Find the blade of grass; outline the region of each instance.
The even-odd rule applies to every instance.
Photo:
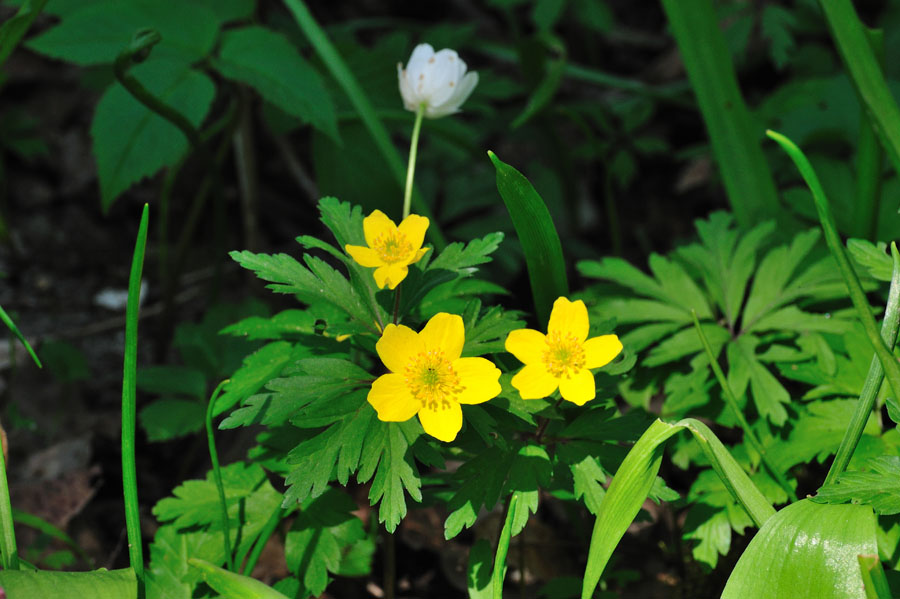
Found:
[[[832,464],[823,484],[834,483],[840,474],[844,472],[861,437],[866,424],[874,406],[878,392],[884,379],[884,371],[877,355],[872,360],[853,417],[845,432]],[[891,250],[893,261],[893,271],[886,308],[881,330],[881,336],[888,348],[893,348],[897,340],[900,321],[900,256],[896,244],[891,242]]]
[[[3,23],[0,27],[0,65],[3,64],[21,40],[32,24],[42,11],[48,0],[25,0],[20,7],[16,14]]]
[[[491,585],[493,593],[493,599],[502,599],[503,589],[503,583],[506,572],[506,559],[512,534],[512,528],[516,507],[519,497],[518,491],[511,496],[507,507],[505,520],[498,541],[491,581]]]
[[[743,227],[748,227],[761,220],[781,215],[775,183],[764,156],[761,145],[761,131],[757,130],[739,89],[733,64],[711,0],[663,0],[662,3],[678,46],[708,131],[713,153],[720,170],[730,204],[738,222]]]
[[[737,400],[721,368],[718,363],[707,338],[702,329],[695,311],[691,309],[691,313],[695,328],[699,336],[714,374],[722,389],[725,401],[737,419],[747,442],[760,456],[761,461],[768,472],[778,483],[786,493],[792,503],[797,501],[796,493],[782,473],[772,465],[767,457],[765,449],[755,435],[738,404]]]
[[[537,316],[542,326],[547,324],[553,303],[559,297],[568,295],[566,268],[559,237],[549,212],[543,200],[525,176],[513,167],[501,161],[491,150],[487,153],[495,167],[497,188],[506,206],[524,252]]]
[[[126,321],[122,397],[122,473],[125,507],[126,526],[130,563],[137,581],[138,599],[143,599],[145,595],[144,578],[144,568],[137,487],[135,456],[136,384],[138,323],[139,309],[140,285],[146,245],[149,214],[149,204],[144,204],[134,251],[129,280],[126,310]]]
[[[892,599],[892,594],[884,571],[880,561],[877,555],[859,555],[858,558],[867,599]]]
[[[17,549],[11,504],[9,493],[4,452],[0,449],[0,566],[4,570],[17,570],[21,568]]]
[[[13,508],[12,513],[13,518],[16,523],[33,528],[50,537],[58,540],[69,546],[86,564],[93,564],[93,559],[78,545],[74,539],[62,530],[51,523],[35,515]]]
[[[407,166],[391,140],[388,132],[379,118],[373,106],[345,62],[302,0],[284,0],[299,26],[333,77],[345,92],[389,167],[402,190],[405,183]],[[438,226],[430,209],[417,189],[413,188],[412,203],[417,214],[428,217],[431,222],[427,233],[438,252],[446,246],[446,239]]]
[[[900,111],[887,84],[875,53],[867,38],[866,30],[859,18],[850,0],[819,0],[819,4],[825,17],[845,66],[850,75],[861,101],[896,172],[900,175],[900,126]]]
[[[226,379],[218,384],[212,394],[207,407],[205,419],[205,426],[214,479],[217,489],[222,514],[224,550],[229,571],[234,571],[234,557],[231,546],[229,524],[228,509],[220,467],[215,442],[213,424],[213,417],[215,404],[224,386],[229,383],[231,379]]]
[[[837,263],[848,289],[851,300],[860,318],[864,329],[886,374],[888,382],[895,397],[900,397],[900,366],[879,333],[868,302],[842,243],[825,193],[813,168],[801,150],[788,138],[774,131],[767,131],[767,135],[779,144],[794,162],[812,193],[823,230],[825,239],[831,253]]]
[[[5,311],[3,309],[0,305],[0,319],[23,345],[35,363],[40,368],[42,368],[42,364],[31,346],[15,324]]]
[[[877,219],[879,211],[883,176],[883,163],[884,153],[872,124],[869,119],[865,105],[861,110],[860,128],[856,156],[856,204],[854,210],[854,227],[855,235],[873,241],[877,241]],[[884,59],[883,30],[867,30],[868,38],[879,61],[879,65],[883,67]]]

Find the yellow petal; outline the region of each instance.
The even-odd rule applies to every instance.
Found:
[[[505,349],[525,364],[541,363],[543,358],[543,353],[547,347],[545,335],[536,330],[524,328],[510,332],[505,342]]]
[[[581,299],[571,303],[566,297],[559,297],[554,303],[549,322],[548,333],[558,332],[563,335],[572,334],[578,341],[583,342],[588,338],[589,322],[586,306]]]
[[[595,380],[590,370],[585,368],[572,375],[571,378],[565,377],[561,378],[559,382],[560,394],[562,398],[578,405],[582,405],[596,396]]]
[[[386,285],[391,289],[395,289],[406,277],[408,273],[408,267],[398,264],[388,264],[377,268],[373,274],[378,288],[383,289]]]
[[[408,327],[391,323],[387,325],[382,336],[376,344],[376,350],[382,361],[389,370],[395,373],[403,373],[412,359],[424,350],[424,346],[418,334]]]
[[[425,247],[427,248],[422,248],[417,251],[410,263],[411,264],[417,263],[426,253],[430,248]]]
[[[494,364],[485,358],[475,357],[461,358],[453,362],[452,366],[459,377],[463,391],[457,395],[457,401],[462,404],[478,404],[489,400],[499,394],[501,390],[499,379],[501,372]]]
[[[525,365],[512,379],[511,383],[520,393],[522,399],[536,399],[549,396],[558,386],[559,380],[554,377],[546,370],[542,364]]]
[[[623,347],[619,339],[616,335],[603,335],[605,336],[596,337],[589,339],[583,345],[585,352],[585,368],[590,369],[602,367],[610,362],[622,351]]]
[[[345,245],[345,249],[350,256],[360,265],[366,267],[377,267],[383,265],[384,261],[380,257],[375,251],[367,247],[350,245]]]
[[[412,396],[402,374],[385,374],[375,380],[368,394],[367,400],[376,411],[379,419],[386,422],[403,422],[413,417],[421,407],[421,403]]]
[[[431,318],[419,334],[424,344],[426,351],[442,351],[446,360],[452,362],[460,357],[464,342],[464,325],[462,319],[459,315],[441,312]]]
[[[374,247],[376,239],[383,234],[395,231],[397,228],[394,222],[381,211],[377,209],[365,218],[363,222],[365,238],[366,242],[369,247]]]
[[[418,250],[423,244],[426,231],[429,225],[429,218],[418,215],[412,214],[404,219],[398,227],[399,231],[407,240],[415,250]]]
[[[462,413],[460,405],[454,401],[450,401],[444,406],[440,407],[436,410],[424,407],[418,412],[420,421],[426,433],[442,441],[449,442],[455,439],[462,426]]]

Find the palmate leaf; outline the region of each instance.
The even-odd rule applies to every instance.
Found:
[[[180,530],[171,523],[158,527],[150,547],[150,561],[146,575],[147,599],[190,599],[201,576],[188,565],[188,558],[199,558],[215,564],[224,564],[225,558],[221,533],[213,533],[202,529],[196,530]]]
[[[824,503],[837,504],[850,502],[857,504],[870,505],[878,515],[887,515],[900,513],[900,457],[886,455],[867,460],[863,470],[843,472],[834,483],[828,484],[819,489],[813,501]]]
[[[857,264],[865,268],[869,275],[878,280],[885,281],[890,281],[892,276],[893,266],[891,258],[886,252],[887,245],[884,241],[874,244],[867,240],[863,239],[847,239],[847,249]]]
[[[393,532],[407,512],[404,490],[416,503],[421,501],[421,480],[409,450],[412,444],[422,431],[417,421],[413,419],[402,423],[386,423],[376,420],[370,428],[363,447],[357,479],[362,483],[372,479],[369,495],[370,504],[374,506],[379,501],[379,522],[383,522],[388,532]]]
[[[223,392],[216,401],[213,413],[215,417],[228,411],[236,405],[255,393],[271,380],[279,376],[286,365],[302,358],[309,357],[310,351],[301,344],[294,345],[285,341],[277,341],[268,344],[246,357],[241,366],[230,378],[229,382]]]

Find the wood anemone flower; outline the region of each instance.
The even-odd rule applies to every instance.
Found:
[[[376,210],[363,220],[364,235],[368,247],[345,244],[345,250],[360,266],[376,268],[374,277],[378,287],[394,289],[408,275],[408,266],[419,261],[430,248],[421,248],[429,222],[428,218],[413,214],[404,219],[398,226],[380,210]]]
[[[488,359],[477,357],[460,357],[464,343],[464,326],[461,316],[445,313],[438,313],[430,319],[419,334],[404,325],[388,324],[381,338],[376,344],[376,351],[390,372],[375,380],[368,395],[368,401],[375,409],[380,420],[388,422],[403,422],[417,415],[426,433],[442,441],[448,442],[455,439],[462,426],[461,404],[480,404],[500,394],[500,370]]]
[[[591,370],[609,364],[624,348],[616,335],[606,335],[588,339],[589,321],[586,306],[580,299],[574,302],[560,296],[554,303],[546,335],[530,328],[511,331],[506,340],[504,348],[526,365],[512,378],[511,384],[520,392],[522,399],[536,399],[549,396],[558,388],[563,399],[581,406],[596,396],[595,380]]]
[[[454,50],[442,49],[436,53],[430,44],[420,44],[413,51],[405,69],[398,63],[397,68],[400,92],[406,109],[415,112],[424,104],[424,116],[430,118],[438,118],[458,112],[461,106],[471,94],[478,82],[478,72],[466,72],[467,66]]]

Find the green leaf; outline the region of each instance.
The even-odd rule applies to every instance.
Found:
[[[212,533],[205,530],[178,530],[172,523],[158,527],[150,547],[150,561],[146,577],[146,594],[148,599],[192,599],[194,589],[200,578],[199,574],[187,564],[190,557],[200,558],[218,564],[224,563],[225,558],[221,533]]]
[[[457,273],[461,276],[468,276],[477,272],[477,266],[491,261],[490,255],[498,248],[504,237],[503,232],[495,232],[478,239],[474,239],[466,244],[458,242],[450,244],[428,264],[428,270],[445,269]]]
[[[700,318],[712,318],[712,312],[706,297],[703,292],[685,271],[681,265],[662,256],[654,253],[649,257],[649,266],[660,285],[664,296],[668,298],[669,303],[679,306],[689,313],[694,310]]]
[[[638,294],[657,299],[664,303],[669,303],[670,298],[656,280],[639,270],[623,259],[607,257],[600,261],[580,261],[576,266],[581,274],[588,277],[611,280],[622,286],[630,289]]]
[[[202,400],[207,399],[207,383],[203,373],[191,368],[179,366],[154,366],[139,369],[137,373],[137,388],[144,392],[159,395],[180,395]]]
[[[221,25],[232,21],[248,19],[252,19],[256,4],[256,0],[194,0],[197,4],[205,6],[209,8],[214,12],[216,19]]]
[[[182,158],[188,148],[188,141],[176,126],[147,108],[116,82],[102,96],[97,106],[91,127],[91,133],[100,183],[102,208],[106,211],[121,193],[145,177],[152,175],[165,166],[172,166]],[[208,112],[215,93],[215,85],[205,74],[189,68],[187,63],[153,58],[134,67],[130,73],[158,98],[187,118],[195,127],[200,125]]]
[[[42,11],[47,0],[25,0],[15,15],[7,19],[0,28],[0,65],[2,65],[16,47],[30,27],[33,22]]]
[[[269,318],[254,316],[246,318],[221,330],[220,334],[225,334],[245,337],[251,340],[266,339],[280,339],[286,336],[296,335],[311,334],[315,333],[316,316],[307,310],[287,309]]]
[[[742,360],[749,376],[749,382],[755,405],[761,416],[765,417],[775,425],[780,427],[787,419],[787,412],[783,404],[790,404],[790,395],[777,379],[758,360],[755,353],[759,340],[751,335],[743,335],[734,343],[728,345],[729,363],[733,365]],[[736,355],[732,356],[733,351]]]
[[[251,26],[243,28],[229,30],[223,35],[219,57],[212,63],[223,76],[252,86],[268,101],[274,104],[287,113],[299,118],[335,139],[338,135],[334,106],[317,71],[302,58],[295,47],[283,35],[259,26]]]
[[[421,501],[421,481],[412,459],[408,454],[410,442],[398,423],[383,423],[379,421],[369,429],[362,455],[358,477],[359,482],[366,482],[374,474],[369,493],[370,504],[374,506],[379,501],[379,522],[383,522],[388,532],[393,532],[407,512],[404,490],[417,502]]]
[[[162,3],[151,0],[132,0],[128,2],[111,2],[89,3],[67,14],[58,25],[26,43],[27,47],[39,53],[83,66],[112,63],[123,49],[129,45],[135,32],[141,29],[154,29],[160,33],[161,41],[153,50],[153,59],[173,59],[186,64],[197,62],[207,56],[212,49],[218,32],[218,23],[215,12],[211,8],[195,2],[185,3]]]
[[[885,281],[890,281],[892,276],[893,268],[892,260],[886,252],[887,245],[884,241],[876,244],[864,239],[847,239],[847,248],[850,254],[856,262],[867,270],[870,276],[878,280]]]
[[[516,169],[500,160],[494,153],[489,150],[488,154],[495,166],[498,190],[507,208],[524,252],[537,316],[540,323],[544,324],[548,322],[553,302],[559,297],[568,295],[568,286],[565,263],[559,238],[551,217],[543,200],[528,180]]]
[[[456,490],[446,505],[451,512],[445,522],[444,535],[447,540],[454,538],[465,528],[472,527],[483,505],[488,511],[493,508],[499,500],[514,454],[496,447],[489,447],[462,463],[454,474],[453,479]]]
[[[111,570],[101,569],[89,572],[32,571],[24,570],[0,570],[0,588],[4,589],[8,597],[16,599],[69,599],[73,597],[89,597],[99,599],[128,599],[137,598],[137,583],[134,571],[129,569]]]
[[[469,552],[467,572],[467,587],[469,599],[491,599],[493,595],[490,587],[491,579],[491,572],[492,550],[490,542],[483,538],[479,538],[472,547]]]
[[[857,555],[876,553],[875,518],[870,507],[843,505],[820,505],[804,499],[785,508],[767,520],[746,549],[732,572],[722,594],[723,599],[864,599],[865,595]]]
[[[519,496],[512,514],[511,533],[514,537],[524,528],[528,520],[530,513],[536,513],[538,506],[538,500],[541,486],[549,486],[552,465],[545,449],[538,445],[528,444],[521,447],[512,459],[506,484],[506,491],[511,494],[515,493]]]
[[[467,357],[478,356],[505,351],[505,339],[511,331],[524,327],[525,323],[520,319],[521,313],[514,311],[505,311],[499,306],[492,306],[476,319],[473,315],[472,321],[466,318],[465,342],[462,355]],[[476,299],[470,305],[474,310],[476,302],[480,309],[480,301]]]
[[[232,599],[290,599],[285,595],[253,578],[225,570],[203,560],[191,557],[188,561],[190,565],[201,570],[203,574],[203,578],[209,586],[223,596]]]
[[[584,456],[579,462],[570,465],[574,483],[573,491],[576,499],[582,499],[588,510],[594,515],[598,515],[605,493],[603,485],[607,479],[606,475],[595,458],[591,456]]]
[[[140,423],[150,442],[166,441],[198,432],[203,428],[205,415],[205,404],[195,400],[171,398],[162,398],[145,405],[139,412]]]
[[[838,477],[836,482],[825,485],[819,489],[813,500],[820,503],[838,504],[849,502],[871,506],[878,515],[900,514],[900,456],[880,456],[866,462],[865,470],[844,472]]]
[[[217,416],[228,411],[233,407],[255,393],[271,380],[279,376],[286,365],[290,362],[308,353],[302,346],[296,346],[284,341],[277,341],[266,345],[244,359],[242,366],[231,376],[223,394],[217,400],[212,415]]]

